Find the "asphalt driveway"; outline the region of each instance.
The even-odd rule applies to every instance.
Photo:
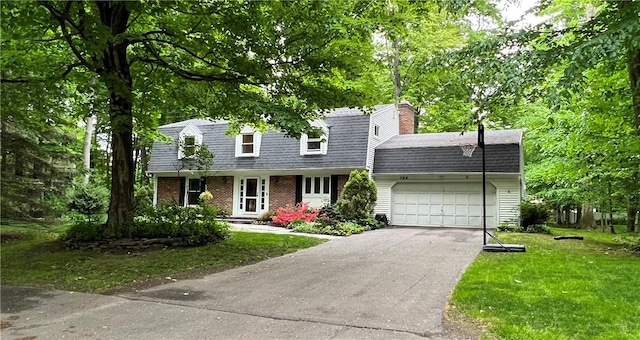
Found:
[[[20,288],[2,287],[2,320],[10,323],[2,332],[2,339],[16,339],[35,335],[37,339],[201,339],[413,339],[423,338],[442,339],[457,338],[456,334],[446,333],[442,325],[442,314],[448,296],[464,270],[481,249],[482,231],[453,229],[387,228],[345,238],[335,239],[319,246],[252,265],[210,275],[200,279],[177,281],[123,296],[108,296],[63,292],[43,292]]]

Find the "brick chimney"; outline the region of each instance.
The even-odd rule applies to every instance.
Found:
[[[398,104],[399,118],[399,134],[416,134],[418,125],[418,120],[416,116],[415,110],[413,106],[407,102],[402,102]]]

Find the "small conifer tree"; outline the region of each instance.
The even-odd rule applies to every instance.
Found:
[[[340,198],[336,204],[336,209],[345,220],[360,221],[369,218],[373,212],[377,197],[377,189],[374,181],[369,176],[367,170],[353,170],[350,174],[349,179],[345,185]]]

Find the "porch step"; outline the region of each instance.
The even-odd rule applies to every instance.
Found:
[[[230,218],[225,218],[220,220],[222,221],[234,224],[253,224],[254,220],[255,222],[257,220],[254,218],[234,217],[228,217]]]

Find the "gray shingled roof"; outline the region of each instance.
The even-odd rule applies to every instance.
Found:
[[[198,127],[203,132],[203,142],[215,154],[213,170],[257,169],[263,170],[325,168],[364,168],[366,163],[369,127],[370,118],[357,109],[342,108],[333,110],[326,115],[326,122],[329,127],[328,151],[326,155],[300,155],[300,143],[297,139],[288,137],[281,133],[269,131],[262,136],[260,155],[254,158],[235,158],[235,138],[225,134],[229,123],[223,121],[193,120],[175,123],[160,127],[159,131],[176,140],[181,130],[190,123]],[[177,151],[175,143],[169,144],[157,141],[153,146],[149,164],[149,172],[164,171],[177,171],[181,163],[177,157]],[[379,111],[389,105],[379,105],[374,108]]]
[[[458,146],[462,144],[477,144],[477,131],[465,132],[463,135],[459,132],[432,133],[424,134],[412,134],[395,136],[379,146],[377,149],[407,148],[412,147],[431,147]],[[522,130],[516,129],[512,130],[485,130],[485,144],[520,144],[522,137]]]
[[[449,133],[402,135],[396,136],[376,148],[374,162],[374,174],[428,173],[471,172],[482,172],[482,149],[476,148],[471,157],[463,157],[460,145],[477,143],[477,132],[468,132],[461,136],[459,132]],[[520,146],[522,135],[522,130],[485,130],[486,172],[519,173],[521,160]]]

